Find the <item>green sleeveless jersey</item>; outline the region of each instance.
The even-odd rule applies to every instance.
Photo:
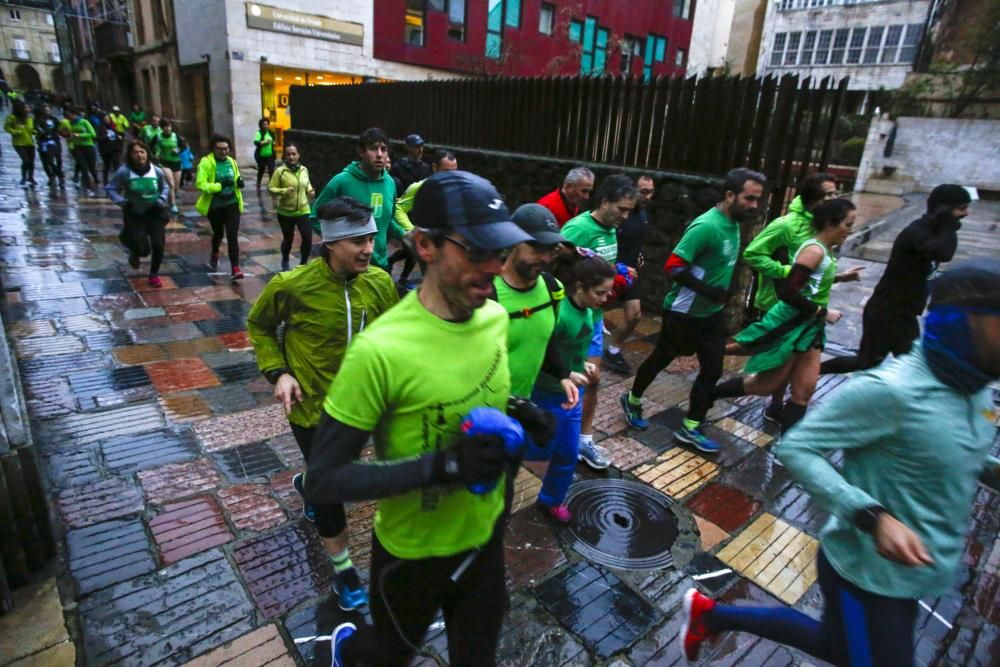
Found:
[[[802,250],[812,245],[818,246],[823,250],[824,256],[818,267],[812,272],[802,293],[811,301],[816,304],[825,307],[829,304],[831,288],[835,278],[837,266],[837,261],[822,243],[814,238],[802,244],[796,253],[792,263],[795,264]]]

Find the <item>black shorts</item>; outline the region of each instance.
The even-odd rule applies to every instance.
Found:
[[[181,172],[181,161],[175,161],[161,160],[160,165],[162,169],[168,169],[173,172]]]

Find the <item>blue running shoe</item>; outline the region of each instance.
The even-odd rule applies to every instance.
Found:
[[[304,473],[298,473],[293,478],[293,487],[302,498],[303,502],[303,516],[309,521],[315,523],[316,515],[315,506],[305,500],[304,483]]]
[[[675,431],[674,435],[676,439],[697,449],[705,453],[712,454],[717,454],[721,449],[719,444],[705,435],[700,428],[689,429],[682,426],[682,427]]]
[[[338,606],[345,611],[352,611],[368,604],[368,595],[355,569],[352,567],[334,575],[333,591],[339,598]]]
[[[355,634],[357,630],[356,624],[350,622],[346,622],[337,626],[331,633],[331,643],[332,667],[342,667],[345,665],[341,653],[341,648],[344,641]]]
[[[642,409],[641,405],[634,405],[629,402],[628,398],[630,392],[625,392],[619,396],[619,403],[622,408],[627,424],[632,428],[638,430],[646,430],[648,427],[648,421],[642,417]]]

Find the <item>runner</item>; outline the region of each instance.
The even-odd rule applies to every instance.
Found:
[[[239,249],[238,238],[240,218],[244,208],[242,189],[244,185],[235,160],[229,156],[231,141],[224,136],[214,135],[211,140],[212,152],[203,157],[199,162],[195,187],[201,193],[196,203],[197,211],[208,218],[213,230],[209,266],[212,271],[218,271],[219,250],[223,236],[226,237],[232,280],[242,280],[244,275],[239,265]]]
[[[82,170],[82,166],[75,148],[75,144],[70,117],[70,108],[66,107],[64,111],[64,115],[63,119],[59,121],[58,128],[59,135],[66,140],[66,144],[74,166],[72,179],[74,187],[78,187]]]
[[[17,99],[12,102],[12,109],[4,123],[4,130],[10,134],[13,146],[21,161],[21,179],[18,185],[35,187],[36,183],[34,176],[35,148],[34,140],[35,126],[34,119],[30,114],[26,103],[22,99]]]
[[[153,114],[150,119],[149,123],[143,126],[140,136],[142,140],[151,150],[155,149],[155,144],[160,132],[160,115]]]
[[[964,551],[966,528],[978,480],[1000,492],[1000,461],[989,455],[996,434],[995,411],[987,384],[1000,377],[1000,262],[992,258],[959,263],[934,282],[922,342],[909,353],[849,381],[787,435],[777,446],[777,456],[822,509],[833,514],[822,531],[818,560],[819,582],[826,603],[821,622],[790,608],[734,607],[718,604],[691,588],[684,597],[685,621],[681,636],[687,660],[697,660],[701,642],[722,631],[743,631],[789,645],[834,664],[904,667],[914,665],[914,627],[919,612],[918,601],[949,594]],[[827,458],[834,450],[843,450],[843,465],[835,468]]]
[[[414,183],[425,180],[432,174],[432,169],[423,159],[424,146],[425,142],[419,134],[408,134],[404,141],[406,155],[394,163],[390,170],[392,177],[395,181],[397,192],[404,192]]]
[[[257,175],[256,190],[259,196],[261,189],[261,183],[265,170],[269,177],[269,186],[275,170],[274,141],[274,135],[270,128],[268,119],[261,118],[258,124],[258,130],[255,134],[253,142],[255,147],[254,158],[257,168]]]
[[[927,213],[904,229],[895,240],[884,272],[864,308],[862,337],[857,356],[833,358],[821,364],[820,374],[853,372],[879,365],[891,353],[897,357],[907,352],[920,333],[918,320],[927,302],[928,282],[940,264],[951,261],[957,248],[957,232],[961,226],[961,219],[968,215],[969,193],[960,185],[945,184],[935,187],[927,199]]]
[[[740,223],[754,218],[767,180],[763,174],[744,168],[736,168],[726,174],[721,202],[692,222],[663,267],[674,282],[664,300],[661,330],[654,350],[638,369],[631,391],[623,394],[618,398],[629,426],[638,430],[648,428],[648,422],[642,416],[641,397],[656,377],[676,357],[697,354],[700,371],[691,389],[688,411],[681,428],[675,432],[675,438],[706,453],[717,453],[721,447],[703,433],[700,426],[712,402],[712,391],[722,373],[726,334],[722,310],[732,294],[732,282],[740,244]]]
[[[595,178],[593,172],[585,167],[578,167],[569,171],[566,176],[562,187],[544,196],[536,202],[551,210],[555,216],[560,227],[564,225],[572,218],[578,215],[581,209],[589,199],[594,185]]]
[[[169,186],[161,169],[150,163],[148,149],[141,141],[131,141],[127,149],[126,163],[117,170],[105,187],[105,191],[113,203],[121,207],[123,212],[123,229],[119,236],[122,243],[129,251],[128,263],[134,270],[140,267],[140,258],[151,255],[148,284],[156,289],[162,286],[158,273],[163,258],[165,245],[165,227],[168,219],[167,204]]]
[[[181,166],[180,154],[186,144],[185,140],[174,131],[171,120],[163,117],[160,122],[160,130],[155,143],[154,153],[161,168],[170,186],[170,212],[173,216],[179,213],[178,203],[179,197],[178,189],[180,184]]]
[[[82,115],[83,109],[78,107],[69,109],[68,116],[71,133],[73,137],[73,147],[75,158],[80,169],[84,188],[88,197],[95,197],[96,194],[93,189],[99,181],[97,171],[97,154],[95,146],[96,132],[93,125]]]
[[[341,196],[349,196],[372,207],[379,230],[376,237],[373,263],[380,268],[387,269],[386,243],[389,229],[393,228],[395,234],[402,238],[405,232],[393,221],[393,211],[396,194],[395,184],[385,168],[389,150],[389,138],[380,128],[369,128],[360,135],[357,150],[359,160],[351,163],[331,179],[314,202],[312,207],[313,213],[330,199]],[[314,232],[317,232],[314,213]]]
[[[508,318],[502,307],[488,299],[507,248],[532,239],[514,224],[499,194],[489,182],[466,172],[452,171],[430,176],[418,193],[410,216],[415,226],[410,238],[425,277],[420,289],[411,293],[354,340],[327,395],[305,481],[307,499],[316,504],[378,498],[371,552],[370,609],[374,626],[345,623],[333,629],[333,664],[408,664],[440,608],[444,616],[451,664],[491,665],[508,601],[504,578],[503,530],[504,492],[500,479],[507,468],[503,441],[496,435],[464,435],[461,424],[472,409],[484,406],[504,411],[511,391],[506,346]],[[369,437],[373,436],[377,463],[358,460]]]
[[[109,182],[109,176],[118,170],[121,161],[120,157],[122,152],[124,135],[119,133],[113,119],[109,114],[105,114],[97,130],[97,143],[102,162],[103,180],[105,187]]]
[[[111,109],[110,117],[118,134],[123,138],[124,138],[130,127],[130,122],[122,112],[120,107],[114,104]]]
[[[619,174],[607,177],[599,186],[594,195],[596,206],[592,211],[587,211],[568,221],[561,231],[567,240],[579,247],[589,248],[608,263],[616,266],[619,273],[624,276],[628,285],[632,284],[636,275],[634,268],[615,264],[618,252],[616,229],[622,224],[636,206],[637,194],[636,186],[629,177]],[[588,374],[590,382],[582,400],[581,431],[579,451],[579,458],[593,469],[600,470],[610,466],[610,461],[606,458],[604,449],[593,442],[592,428],[600,379],[600,365],[603,354],[603,314],[594,323],[592,340],[588,353],[588,363],[594,367],[593,372]]]
[[[309,199],[315,196],[315,191],[310,181],[308,169],[301,164],[299,148],[294,144],[285,144],[282,165],[277,168],[269,179],[268,192],[277,199],[277,216],[282,234],[281,250],[283,271],[289,270],[289,259],[296,228],[299,232],[301,242],[300,251],[300,266],[308,262],[312,245],[312,228],[310,213]]]
[[[369,208],[347,197],[332,200],[317,211],[322,231],[321,260],[293,272],[276,274],[268,283],[247,316],[247,328],[260,370],[274,387],[274,397],[283,404],[295,438],[306,462],[310,461],[311,451],[326,391],[338,371],[345,352],[353,337],[399,300],[389,275],[369,265],[376,227]],[[367,604],[367,595],[349,557],[344,506],[340,503],[311,505],[307,502],[302,509],[306,518],[314,523],[335,570],[334,591],[343,610],[350,610]],[[303,476],[300,472],[293,479],[293,486],[303,494]],[[294,146],[286,145],[285,156]]]
[[[58,183],[59,187],[64,188],[65,184],[62,162],[62,143],[60,137],[60,122],[51,114],[48,106],[43,104],[37,108],[35,116],[35,135],[39,154],[41,158],[43,169],[46,174],[49,186],[54,186]]]
[[[812,210],[823,202],[837,197],[837,187],[835,178],[829,174],[821,172],[808,175],[803,182],[799,193],[789,205],[787,214],[768,223],[744,250],[743,259],[750,268],[757,272],[756,293],[754,303],[758,320],[778,302],[774,281],[786,278],[791,270],[791,259],[801,245],[815,234],[812,223]],[[770,404],[764,413],[764,419],[779,425],[787,387],[783,385],[776,388]],[[838,282],[860,279],[857,268],[838,277]]]
[[[779,282],[777,293],[779,300],[765,315],[762,320],[751,325],[736,335],[726,349],[727,354],[752,355],[743,371],[751,377],[737,377],[718,384],[713,391],[713,399],[749,395],[776,395],[774,390],[791,385],[791,397],[778,412],[782,431],[786,432],[804,416],[818,380],[821,354],[825,346],[825,324],[836,324],[841,318],[840,310],[828,309],[831,288],[836,278],[837,263],[832,249],[841,245],[853,228],[856,215],[855,206],[848,200],[833,199],[813,208],[810,222],[814,230],[814,237],[800,245],[791,262],[792,267],[787,277]]]
[[[147,116],[145,112],[138,104],[134,104],[128,118],[130,122],[132,133],[138,138],[147,122]]]

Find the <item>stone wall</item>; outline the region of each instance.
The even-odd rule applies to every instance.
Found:
[[[718,184],[722,181],[671,172],[652,172],[658,190],[649,209],[649,224],[644,251],[646,262],[640,269],[644,307],[651,313],[659,312],[667,286],[662,267],[690,220],[716,203],[719,198]],[[459,168],[476,173],[492,181],[512,208],[526,202],[532,202],[561,185],[564,175],[579,163],[519,154],[456,148]],[[296,130],[286,132],[286,140],[299,146],[304,162],[310,169],[312,182],[318,190],[336,173],[356,157],[356,136]],[[595,173],[598,182],[607,175],[620,172],[635,177],[644,172],[640,170],[597,164],[585,164]],[[395,142],[393,153],[398,156],[404,152],[402,142]],[[731,320],[735,327],[740,315],[735,305]],[[744,232],[744,240],[748,241],[751,229]],[[747,285],[747,275],[741,275],[742,284]]]

